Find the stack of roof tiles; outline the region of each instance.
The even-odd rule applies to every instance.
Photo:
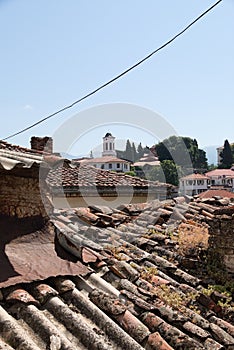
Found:
[[[188,349],[218,349],[234,349],[234,336],[233,313],[225,314],[219,302],[224,300],[225,296],[215,292],[209,296],[204,292],[204,281],[180,265],[180,257],[176,249],[176,241],[171,238],[168,228],[192,217],[197,220],[209,221],[211,215],[221,215],[225,211],[233,215],[232,201],[219,198],[209,201],[195,201],[189,204],[180,197],[172,201],[161,202],[156,201],[146,204],[136,204],[124,205],[117,209],[94,206],[87,208],[60,210],[55,211],[52,221],[56,232],[56,236],[61,246],[73,256],[79,263],[84,265],[83,273],[77,276],[72,273],[43,280],[20,284],[1,289],[0,324],[0,349],[129,349]]]

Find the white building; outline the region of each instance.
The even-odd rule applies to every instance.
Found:
[[[131,162],[119,158],[118,159],[116,155],[115,144],[115,138],[111,133],[107,133],[103,138],[103,146],[102,157],[94,158],[90,158],[76,159],[72,161],[77,162],[81,164],[88,164],[100,169],[106,170],[110,170],[120,172],[129,172],[130,170],[130,166]]]
[[[111,133],[107,133],[103,138],[103,150],[102,155],[103,157],[108,156],[116,157],[115,144],[115,138]]]
[[[201,193],[207,190],[210,183],[210,180],[208,176],[200,174],[196,174],[195,173],[182,177],[179,181],[179,191],[181,194],[193,196]]]
[[[196,195],[201,193],[209,189],[216,189],[218,190],[225,189],[231,192],[234,192],[234,168],[232,169],[216,169],[208,172],[203,175],[201,174],[191,174],[187,176],[181,178],[179,182],[179,190],[181,194]]]
[[[221,188],[227,189],[232,192],[234,192],[234,170],[230,169],[216,169],[206,173],[206,176],[208,176],[210,180],[210,186],[213,187],[215,186]]]

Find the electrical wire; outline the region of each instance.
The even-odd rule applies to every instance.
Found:
[[[38,125],[60,113],[64,112],[66,110],[71,108],[75,105],[90,97],[122,77],[140,65],[158,52],[163,49],[170,44],[180,36],[186,32],[186,31],[203,17],[216,7],[222,0],[219,0],[209,8],[200,15],[182,30],[165,43],[156,49],[139,61],[113,78],[79,99],[75,101],[71,104],[66,106],[47,116],[43,118],[31,125],[11,135],[10,135],[3,139],[4,140],[8,140],[6,139],[12,138]]]

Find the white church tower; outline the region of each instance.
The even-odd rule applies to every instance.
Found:
[[[103,138],[103,149],[102,156],[111,156],[116,157],[115,144],[115,137],[113,137],[111,133],[106,133],[106,134]]]

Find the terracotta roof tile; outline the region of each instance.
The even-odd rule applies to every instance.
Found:
[[[216,197],[229,198],[234,198],[234,193],[231,192],[224,189],[210,189],[208,190],[203,192],[198,195],[199,198],[203,199]]]
[[[120,190],[125,188],[127,189],[130,187],[136,189],[144,189],[148,190],[162,187],[167,188],[172,186],[164,183],[160,183],[146,180],[121,173],[115,173],[117,172],[103,170],[87,165],[77,166],[73,168],[67,166],[59,165],[57,168],[55,167],[51,170],[47,178],[47,182],[48,182],[52,189],[57,190],[61,190],[61,186],[68,192],[73,190],[76,188],[85,191],[86,188],[96,188],[100,190],[107,191],[111,189],[116,187]]]
[[[199,179],[197,180],[204,179],[209,179],[208,173],[204,174],[194,173],[192,174],[190,174],[181,178],[181,180],[191,180],[195,179],[193,180]]]
[[[45,349],[126,349],[134,350],[147,349],[189,349],[219,350],[232,349],[234,345],[234,327],[230,318],[226,317],[223,308],[218,305],[223,296],[218,293],[208,296],[202,292],[205,284],[202,275],[198,277],[196,269],[184,268],[181,263],[182,258],[172,237],[176,238],[179,221],[171,218],[176,201],[166,201],[160,203],[156,202],[143,205],[123,206],[121,213],[117,212],[123,220],[114,221],[115,210],[99,207],[81,209],[57,210],[54,214],[53,223],[57,238],[61,236],[60,244],[72,253],[64,256],[64,264],[68,263],[68,257],[73,257],[82,270],[76,272],[69,270],[61,276],[59,270],[55,275],[47,260],[47,275],[37,276],[33,280],[21,279],[21,284],[10,283],[11,277],[7,282],[12,285],[1,289],[0,324],[0,348]],[[208,222],[211,216],[218,217],[225,215],[230,218],[234,211],[233,205],[230,200],[225,204],[220,198],[211,203],[197,199],[183,208],[183,215],[190,214],[194,221],[182,221],[185,226],[196,220]],[[161,217],[161,224],[152,222],[152,217]],[[105,228],[100,224],[101,220],[106,222]],[[6,282],[1,269],[0,276]],[[35,268],[31,259],[30,267]],[[40,243],[40,249],[46,248]],[[26,257],[23,250],[21,257]],[[158,234],[156,228],[162,229]],[[169,230],[173,227],[173,233]]]

